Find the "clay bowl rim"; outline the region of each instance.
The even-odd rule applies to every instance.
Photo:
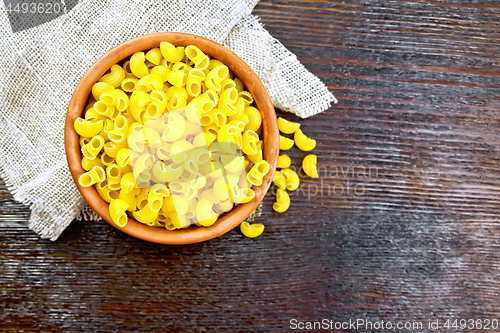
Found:
[[[128,40],[112,48],[97,60],[86,72],[76,87],[69,104],[67,112],[64,131],[66,156],[71,175],[78,189],[91,208],[107,222],[114,227],[133,237],[154,243],[178,245],[195,243],[209,240],[222,235],[236,227],[252,213],[264,197],[270,186],[274,174],[279,153],[279,134],[276,115],[274,108],[267,92],[261,81],[253,71],[243,60],[230,50],[218,43],[202,37],[190,34],[171,32],[161,32],[141,36]],[[184,229],[170,231],[164,228],[152,227],[140,223],[129,217],[127,225],[123,227],[117,226],[111,219],[108,208],[109,204],[100,197],[94,186],[86,188],[79,185],[78,180],[79,176],[86,171],[81,167],[81,152],[79,144],[79,136],[74,129],[73,124],[75,119],[83,114],[84,109],[90,95],[92,86],[110,67],[137,52],[159,47],[160,41],[167,41],[177,46],[197,45],[204,53],[223,62],[244,84],[247,90],[252,93],[256,107],[260,110],[262,117],[262,125],[263,155],[270,165],[270,171],[264,178],[261,186],[253,187],[256,195],[252,201],[236,206],[230,211],[224,214],[211,227],[191,227]]]

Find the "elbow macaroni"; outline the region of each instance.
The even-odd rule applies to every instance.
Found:
[[[296,144],[298,148],[304,151],[309,151],[315,148],[317,142],[313,139],[309,138],[303,134],[303,132],[299,129],[298,128],[294,135],[295,144]]]
[[[111,68],[109,74],[106,74],[102,76],[99,80],[99,82],[103,82],[108,83],[114,87],[115,88],[119,87],[126,76],[125,70],[119,65],[114,64]]]
[[[263,233],[264,229],[264,225],[258,223],[250,224],[246,221],[245,221],[241,223],[240,228],[241,231],[243,235],[249,238],[254,238],[259,236]]]
[[[129,65],[131,71],[136,77],[141,78],[149,74],[149,70],[145,62],[146,61],[145,56],[143,52],[136,52],[131,56]]]
[[[80,136],[85,137],[92,137],[98,134],[99,134],[102,129],[103,125],[103,121],[102,120],[96,121],[90,121],[83,119],[79,117],[75,120],[74,125],[75,130]]]
[[[286,137],[280,135],[279,139],[280,145],[280,150],[288,150],[292,148],[294,144],[294,142],[293,140]]]
[[[304,171],[309,177],[314,178],[318,178],[317,167],[317,159],[316,155],[310,154],[303,158],[302,165]]]
[[[115,222],[119,227],[123,227],[127,224],[128,218],[126,212],[129,208],[129,204],[125,201],[120,199],[115,199],[111,201],[109,205],[109,209],[110,215],[114,223]]]
[[[291,166],[291,160],[289,156],[285,154],[278,156],[277,167],[278,168],[287,168]]]
[[[253,106],[253,96],[245,90],[243,83],[230,72],[228,67],[218,60],[212,59],[196,46],[178,47],[163,41],[159,47],[135,53],[121,65],[116,64],[92,86],[92,97],[83,117],[74,121],[75,131],[79,134],[82,153],[82,167],[85,171],[77,180],[82,187],[95,186],[98,194],[108,203],[111,218],[116,225],[123,228],[128,222],[128,214],[141,223],[170,230],[187,227],[191,225],[212,226],[221,214],[230,210],[236,205],[254,200],[255,193],[251,187],[261,185],[270,168],[269,163],[263,159],[262,142],[259,137],[262,120],[261,112]],[[245,229],[249,238],[262,234],[263,226],[255,224]],[[289,185],[285,176],[281,175],[285,182],[284,188]]]
[[[275,211],[280,213],[285,211],[289,208],[290,204],[290,198],[288,194],[285,190],[278,188],[277,190],[276,201],[273,205],[273,208]]]
[[[300,124],[298,123],[289,121],[283,118],[279,117],[278,120],[278,126],[280,131],[285,134],[292,134],[296,132],[300,127]]]

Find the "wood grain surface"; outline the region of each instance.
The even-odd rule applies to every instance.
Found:
[[[304,65],[328,85],[340,102],[325,112],[301,122],[305,133],[316,139],[320,179],[302,179],[302,186],[292,197],[292,207],[282,215],[272,211],[273,194],[267,195],[259,222],[266,224],[265,234],[255,240],[246,238],[236,229],[213,241],[185,246],[160,246],[133,239],[103,222],[74,222],[56,243],[41,239],[26,227],[30,210],[14,202],[4,183],[0,182],[0,331],[169,332],[177,331],[250,332],[290,332],[292,318],[302,322],[328,320],[339,322],[361,319],[373,322],[423,322],[423,329],[392,329],[393,332],[500,332],[486,329],[428,329],[428,320],[467,319],[500,320],[500,87],[500,4],[497,0],[323,1],[261,1],[254,11],[273,35],[298,56]],[[288,152],[296,166],[305,154],[294,149]],[[346,328],[332,331],[355,332],[378,332],[383,330]],[[280,115],[296,121],[295,117],[279,111]]]

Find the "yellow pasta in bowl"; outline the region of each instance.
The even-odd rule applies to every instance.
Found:
[[[212,41],[193,35],[177,33],[157,33],[136,38],[119,45],[104,55],[88,70],[75,90],[68,108],[65,130],[65,143],[69,167],[76,184],[85,199],[94,210],[109,223],[130,235],[153,242],[168,244],[185,244],[203,241],[222,235],[241,223],[252,213],[263,198],[271,183],[279,154],[280,140],[275,112],[265,88],[251,69],[231,51]],[[297,185],[291,182],[288,187]]]

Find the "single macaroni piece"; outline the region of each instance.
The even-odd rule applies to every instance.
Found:
[[[170,100],[176,96],[179,98],[186,99],[188,98],[188,94],[185,88],[183,87],[180,88],[172,86],[173,87],[168,88],[166,92],[167,98],[167,100]]]
[[[103,182],[105,179],[106,175],[103,168],[100,166],[96,165],[89,171],[81,175],[78,180],[79,184],[83,187],[89,187],[99,182]]]
[[[130,172],[123,175],[120,180],[120,186],[122,190],[125,193],[131,193],[135,188],[136,190],[137,186],[135,182],[135,178],[133,172]]]
[[[182,163],[187,159],[189,155],[188,152],[195,147],[189,142],[185,140],[178,140],[174,142],[173,142],[171,146],[170,152],[171,158],[173,162],[178,164]]]
[[[205,55],[201,60],[199,63],[195,64],[195,68],[208,73],[209,72],[208,68],[210,59],[209,57]]]
[[[92,95],[96,101],[98,101],[102,93],[109,90],[113,90],[115,87],[112,85],[106,82],[96,82],[92,87]]]
[[[242,82],[239,78],[235,78],[233,81],[235,82],[235,87],[238,91],[239,92],[243,91],[244,90],[244,86]]]
[[[94,103],[94,108],[98,114],[99,114],[103,117],[107,117],[106,120],[114,120],[119,114],[119,110],[117,110],[115,106],[111,104],[108,104],[108,105],[101,101],[98,101]]]
[[[104,166],[100,160],[101,159],[96,158],[94,159],[88,159],[87,157],[83,157],[82,160],[82,165],[83,169],[87,171],[91,170],[94,166],[100,166],[102,169]]]
[[[234,103],[229,95],[230,91],[224,91],[220,96],[217,107],[227,116],[232,116],[237,114],[237,110],[235,105],[234,104]],[[232,91],[236,92],[237,91],[233,88],[229,90]]]
[[[136,86],[140,79],[127,77],[121,83],[120,87],[121,87],[123,91],[128,92],[133,92],[136,88]]]
[[[148,194],[148,198],[147,201],[149,206],[151,210],[156,212],[160,210],[163,204],[163,199],[169,196],[170,196],[170,190],[163,184],[156,184],[149,190]]]
[[[256,145],[257,145],[257,154],[253,155],[248,155],[248,158],[250,161],[255,163],[263,160],[262,145],[263,144],[262,140],[259,140]]]
[[[82,147],[82,154],[89,159],[95,159],[97,156],[101,151],[104,146],[105,141],[103,137],[99,135],[97,135],[92,138],[87,144]]]
[[[162,54],[160,48],[153,48],[148,51],[145,56],[145,59],[149,61],[155,65],[160,65],[160,63],[162,59]]]
[[[137,205],[137,195],[140,191],[140,189],[136,189],[135,191],[126,192],[123,188],[119,191],[119,195],[118,199],[125,201],[129,206],[128,210],[126,211],[132,212],[136,211]]]
[[[184,57],[184,47],[176,47],[172,44],[168,42],[161,42],[160,45],[160,49],[161,53],[165,59],[169,62],[173,63],[180,62]]]
[[[160,212],[152,210],[150,206],[150,205],[145,204],[147,205],[143,208],[134,212],[133,213],[134,218],[138,221],[145,224],[150,224],[154,222],[157,218],[159,213]]]
[[[288,138],[280,135],[279,142],[280,140],[280,150],[287,150],[293,147],[294,141],[294,140]]]
[[[209,64],[208,69],[211,70],[216,67],[221,66],[222,66],[225,64],[220,61],[216,59],[211,59],[209,62]]]
[[[236,88],[236,84],[235,83],[232,79],[228,77],[229,78],[224,79],[221,83],[221,90],[224,91],[228,89],[235,88]]]
[[[269,164],[266,160],[261,160],[263,161],[259,161],[254,164],[250,172],[255,172],[261,176],[263,177],[268,173],[270,169],[270,165]]]
[[[189,59],[196,65],[202,62],[205,56],[205,55],[198,47],[193,45],[190,45],[185,48],[185,53],[188,59]]]
[[[130,95],[130,100],[129,111],[133,118],[138,122],[143,122],[146,111],[146,108],[151,101],[151,97],[148,93],[143,91],[136,90]]]
[[[125,77],[128,78],[136,78],[136,77],[132,72],[130,68],[130,60],[124,61],[123,68],[125,72]]]
[[[286,189],[289,191],[293,191],[297,189],[300,183],[300,180],[298,175],[294,170],[290,169],[284,169],[280,171],[286,178]]]
[[[163,88],[163,80],[160,75],[154,74],[148,74],[143,77],[138,81],[136,85],[136,89],[139,91],[149,92],[153,90],[161,91]],[[169,76],[169,75],[173,72],[169,72],[167,76],[167,81]]]
[[[241,146],[243,152],[248,155],[253,155],[257,154],[257,143],[259,139],[258,135],[252,130],[248,130],[244,132],[243,137],[243,143],[242,148]]]
[[[126,76],[125,70],[119,65],[115,64],[110,69],[110,73],[108,74],[103,75],[99,80],[99,82],[103,82],[108,83],[114,87],[115,88],[119,87]]]
[[[188,101],[184,98],[177,96],[173,96],[171,100],[167,102],[167,110],[170,111],[174,111],[178,109],[180,109],[186,106],[187,102]]]
[[[205,198],[201,198],[197,203],[196,208],[196,218],[198,223],[203,226],[209,226],[214,224],[217,219],[218,215],[214,214],[213,209],[212,210],[213,205],[209,200]]]
[[[259,186],[262,185],[263,180],[263,176],[254,170],[249,170],[251,171],[247,173],[247,181],[251,184],[255,186]]]
[[[236,100],[235,105],[237,110],[237,114],[241,116],[245,115],[244,114],[244,111],[247,106],[247,102],[244,98],[240,97],[239,96]],[[247,118],[249,117],[247,116],[246,116]],[[236,89],[235,87],[234,89]]]
[[[298,148],[304,151],[309,151],[315,148],[317,142],[313,139],[309,138],[303,134],[303,132],[299,129],[298,128],[294,135],[295,144],[296,144]]]
[[[243,221],[240,226],[240,229],[243,235],[249,238],[255,238],[259,236],[263,233],[264,229],[265,228],[263,224],[258,223],[250,224],[246,221]]]
[[[200,81],[197,78],[190,76],[189,75],[186,81],[186,90],[189,96],[194,97],[196,97],[200,95],[201,93],[201,85]]]
[[[74,125],[75,130],[80,136],[85,137],[92,137],[98,135],[102,129],[103,125],[103,121],[101,120],[95,121],[89,121],[79,117],[75,120]]]
[[[115,199],[110,202],[109,207],[110,216],[114,223],[120,227],[124,227],[127,223],[128,219],[126,212],[129,208],[129,204],[125,201],[120,199]]]
[[[318,178],[317,167],[317,156],[312,154],[305,156],[302,162],[302,166],[304,171],[309,177],[314,178]]]
[[[239,98],[245,102],[245,107],[247,107],[253,103],[253,96],[247,91],[240,91],[238,94],[238,98]]]
[[[296,132],[300,127],[300,124],[298,123],[289,121],[281,117],[279,117],[278,120],[278,124],[279,130],[283,133],[288,134],[292,134]]]
[[[286,168],[290,167],[291,163],[291,160],[289,156],[285,154],[278,156],[277,167],[278,168]]]
[[[127,135],[129,126],[129,121],[125,116],[121,115],[119,115],[115,120],[113,125],[113,129],[108,133],[108,137],[111,142],[116,144],[123,143],[126,139]]]
[[[152,68],[150,72],[152,74],[158,75],[162,80],[164,83],[167,82],[168,77],[168,73],[172,72],[171,71],[171,69],[165,66],[163,66],[159,65]]]
[[[145,62],[146,61],[145,56],[143,52],[136,52],[131,56],[129,65],[131,71],[136,77],[141,78],[149,74],[149,70]]]
[[[167,82],[178,88],[179,88],[183,87],[186,83],[186,77],[187,79],[186,73],[182,70],[173,70],[167,74]]]
[[[262,118],[259,110],[254,107],[250,106],[244,109],[244,114],[248,117],[249,121],[247,125],[245,126],[245,130],[254,130],[256,133],[261,126],[262,120]]]
[[[207,79],[208,77],[212,77],[216,80],[214,81],[220,84],[220,83],[229,76],[229,71],[228,67],[224,65],[219,65],[221,66],[217,66],[210,70],[210,71],[207,75]]]
[[[276,201],[273,205],[273,209],[277,212],[280,213],[285,211],[289,208],[290,204],[290,198],[288,194],[285,190],[278,188],[277,190]]]
[[[111,164],[106,167],[106,174],[108,182],[108,187],[109,185],[111,189],[115,190],[119,188],[121,187],[119,185],[117,186],[118,188],[114,188],[110,185],[114,184],[120,184],[121,178],[121,173],[119,167],[115,164]]]

